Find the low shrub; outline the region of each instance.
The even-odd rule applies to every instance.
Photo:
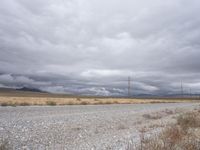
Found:
[[[157,114],[144,114],[143,117],[147,119],[151,119],[155,120],[163,118],[162,117],[162,115],[155,113]]]
[[[24,106],[29,106],[30,104],[26,102],[22,102],[24,103],[20,103],[17,105]]]
[[[189,128],[195,128],[200,127],[200,119],[199,114],[198,114],[194,112],[190,112],[192,113],[187,113],[179,116],[177,119],[177,124],[183,128],[185,130]]]
[[[10,150],[11,148],[9,144],[8,140],[3,140],[3,138],[0,142],[0,150]]]
[[[135,146],[134,148],[130,146],[129,147],[127,150],[198,150],[200,147],[200,142],[196,136],[193,135],[195,134],[185,134],[185,133],[182,128],[178,127],[180,126],[175,125],[163,130],[161,133],[156,135],[156,134],[149,137],[140,137],[140,143]]]
[[[81,101],[81,98],[76,98],[77,101]]]
[[[113,104],[113,102],[111,101],[107,101],[103,102],[103,104]]]
[[[99,101],[96,97],[94,100],[95,101]]]
[[[200,123],[199,114],[194,112],[190,113],[188,113],[181,115],[177,118],[177,123],[169,127],[164,128],[162,132],[157,134],[153,134],[150,136],[144,136],[144,134],[142,131],[141,134],[142,136],[140,136],[140,141],[138,144],[134,145],[128,145],[128,146],[127,150],[199,150],[200,148],[200,135],[196,134],[197,128],[199,131]],[[148,115],[144,115],[148,118],[152,118]]]
[[[185,136],[185,132],[180,127],[175,125],[176,126],[172,126],[167,128],[161,133],[160,137],[164,143],[164,145],[168,147],[172,147],[176,145],[178,143],[182,141],[184,136]]]
[[[52,106],[58,105],[55,103],[57,102],[52,101],[47,101],[46,104]]]
[[[123,124],[119,124],[117,127],[118,130],[123,130],[128,128]]]
[[[83,101],[79,104],[84,105],[90,104],[88,103],[89,102]]]
[[[72,102],[74,101],[70,101],[65,104],[70,105],[75,105],[77,103]]]
[[[4,107],[9,106],[15,107],[19,104],[15,103],[7,102],[3,102],[4,103],[0,103],[2,104],[0,105]]]
[[[116,104],[120,104],[120,102],[116,100],[112,103]]]
[[[9,103],[5,102],[4,102],[0,104],[2,105],[0,106],[5,106],[3,107],[8,106],[9,106]]]

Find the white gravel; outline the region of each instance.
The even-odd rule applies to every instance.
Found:
[[[189,103],[168,103],[166,104],[151,104],[119,105],[109,105],[79,106],[38,106],[16,107],[0,107],[0,138],[8,139],[13,149],[21,149],[40,150],[48,149],[53,150],[57,149],[76,150],[87,150],[121,149],[125,149],[127,141],[137,138],[138,129],[137,127],[148,122],[148,120],[145,121],[142,115],[146,113],[151,113],[154,111],[161,111],[167,109],[173,110],[177,108],[194,108],[199,104]]]

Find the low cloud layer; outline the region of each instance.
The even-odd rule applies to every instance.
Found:
[[[180,94],[180,83],[183,82],[184,92],[188,93],[191,89],[193,93],[199,93],[200,87],[200,47],[200,19],[198,15],[200,12],[200,1],[196,0],[170,0],[166,1],[158,0],[143,0],[139,1],[133,0],[69,0],[65,1],[61,0],[36,0],[32,1],[28,0],[2,0],[0,7],[0,86],[5,87],[21,87],[25,86],[37,88],[56,93],[104,95],[127,95],[127,84],[128,76],[132,76],[132,84],[131,86],[132,94]]]

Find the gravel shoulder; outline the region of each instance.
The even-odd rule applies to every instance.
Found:
[[[155,131],[155,128],[158,129],[168,124],[173,123],[175,116],[188,110],[199,107],[199,104],[195,103],[166,103],[164,104],[134,104],[112,105],[101,105],[67,106],[38,106],[16,107],[0,107],[0,137],[8,140],[13,149],[29,149],[33,150],[38,149],[38,150],[49,149],[85,150],[94,149],[100,150],[107,149],[125,149],[129,141],[137,141],[137,139],[141,130]]]

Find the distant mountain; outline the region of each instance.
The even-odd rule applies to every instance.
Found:
[[[39,89],[26,87],[23,87],[15,90],[20,91],[32,92],[36,92],[45,93],[45,92]]]

